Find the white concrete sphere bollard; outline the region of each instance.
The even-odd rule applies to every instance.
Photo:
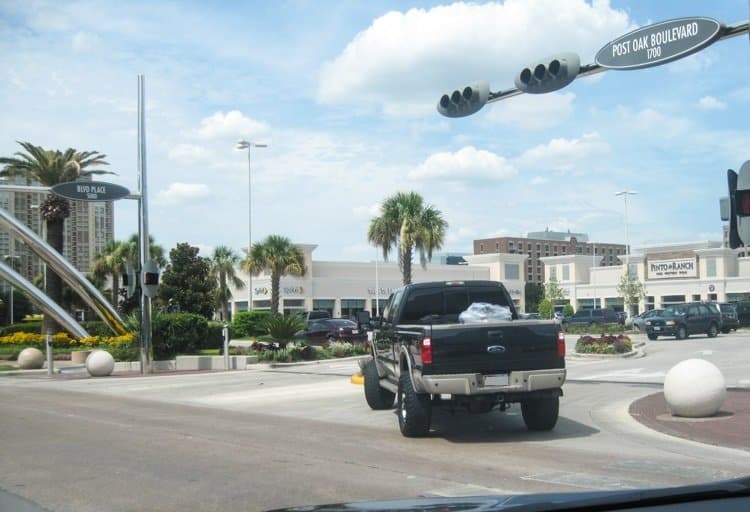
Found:
[[[21,350],[18,356],[17,361],[21,369],[40,369],[43,367],[45,358],[43,353],[38,349],[31,347]]]
[[[90,375],[95,377],[104,376],[108,376],[113,372],[115,363],[113,356],[109,352],[102,350],[93,351],[87,358],[85,365],[87,370]]]
[[[714,364],[702,359],[690,359],[681,362],[671,368],[665,376],[664,387],[664,396],[672,415],[697,418],[712,416],[718,412],[723,404],[726,396],[725,380],[721,372]]]

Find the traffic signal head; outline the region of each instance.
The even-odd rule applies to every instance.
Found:
[[[746,161],[741,167],[737,178],[736,189],[733,194],[737,225],[736,228],[737,233],[745,246],[750,246],[750,161]],[[732,197],[731,193],[730,189],[730,197]]]
[[[480,81],[471,84],[465,87],[443,95],[438,102],[437,109],[440,114],[449,117],[464,117],[478,112],[486,103],[489,97],[489,83],[486,81]]]
[[[551,92],[563,88],[572,82],[577,76],[580,69],[580,57],[574,53],[562,53],[542,60],[524,68],[515,78],[515,84],[518,89],[526,93],[539,94]]]
[[[145,296],[150,297],[156,296],[159,280],[159,268],[153,260],[149,260],[144,263],[144,267],[142,273],[143,292]]]

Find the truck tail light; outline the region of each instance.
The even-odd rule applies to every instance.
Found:
[[[422,364],[425,365],[432,364],[433,360],[432,359],[432,355],[431,338],[425,337],[421,343],[421,356]]]
[[[564,333],[562,331],[558,331],[557,346],[557,356],[560,358],[564,358],[566,350]]]

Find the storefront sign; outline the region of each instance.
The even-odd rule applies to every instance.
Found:
[[[254,294],[257,295],[268,295],[269,291],[267,288],[263,287],[256,287],[254,290]]]
[[[293,286],[289,287],[283,287],[283,294],[286,295],[300,295],[304,294],[304,288],[301,286]]]
[[[381,297],[389,297],[393,291],[393,288],[389,287],[380,287],[378,291],[378,296]],[[376,295],[376,287],[372,287],[367,289],[369,295],[374,296]]]
[[[710,45],[720,37],[722,29],[721,23],[715,19],[703,17],[689,17],[670,20],[642,27],[626,34],[609,43],[599,50],[595,59],[597,64],[605,68],[625,70],[647,68],[679,59],[692,54]]]
[[[679,258],[681,259],[659,260],[649,260],[647,264],[648,272],[647,279],[653,279],[678,278],[684,278],[697,277],[697,265],[696,258]]]

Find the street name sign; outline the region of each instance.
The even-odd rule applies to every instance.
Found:
[[[595,58],[596,63],[604,68],[610,69],[629,70],[646,68],[670,62],[690,55],[707,47],[719,39],[724,27],[718,20],[705,17],[689,17],[670,20],[642,27],[626,34],[610,42],[598,51]]]
[[[110,183],[93,181],[75,181],[61,183],[51,187],[51,192],[56,195],[72,200],[83,201],[112,201],[121,199],[130,194],[128,189],[119,185]]]

